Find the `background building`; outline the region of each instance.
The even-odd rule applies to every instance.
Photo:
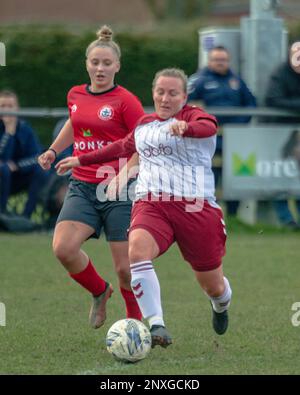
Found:
[[[87,0],[83,1],[79,0],[31,0],[29,3],[22,0],[3,0],[0,5],[0,23],[42,23],[46,22],[65,23],[79,23],[83,24],[90,23],[117,23],[128,24],[133,22],[138,25],[152,22],[154,17],[145,1],[137,0],[112,0],[108,1],[102,0]]]

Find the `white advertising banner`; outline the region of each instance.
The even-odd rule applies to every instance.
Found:
[[[226,199],[243,199],[254,198],[263,200],[271,198],[276,199],[286,198],[290,196],[300,196],[300,125],[280,125],[263,125],[262,126],[240,125],[235,126],[229,125],[223,128],[223,197]]]

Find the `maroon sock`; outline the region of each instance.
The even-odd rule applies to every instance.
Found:
[[[120,287],[120,290],[126,305],[126,314],[127,318],[133,318],[138,320],[142,320],[142,315],[137,302],[136,300],[133,292],[129,290],[123,289],[125,288]]]
[[[104,292],[106,288],[106,283],[104,280],[97,272],[90,259],[89,262],[87,266],[82,272],[75,274],[73,274],[69,273],[72,278],[83,287],[89,291],[92,295],[97,296]]]

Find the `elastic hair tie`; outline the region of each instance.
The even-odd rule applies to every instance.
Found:
[[[48,150],[52,151],[55,155],[55,160],[57,157],[57,152],[52,148],[48,148]]]

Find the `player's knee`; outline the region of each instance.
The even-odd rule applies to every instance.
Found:
[[[222,282],[219,283],[204,285],[203,288],[207,295],[208,295],[211,297],[218,297],[224,294],[225,286]]]
[[[150,243],[142,237],[141,237],[137,235],[132,235],[134,236],[130,238],[129,245],[128,254],[130,263],[134,263],[146,260],[151,260],[155,254],[153,250],[154,250],[154,245]]]
[[[130,263],[134,263],[149,259],[147,252],[138,242],[134,242],[129,245],[129,253],[128,251],[129,259]]]
[[[64,264],[72,261],[74,257],[78,252],[78,247],[71,242],[69,243],[64,243],[60,241],[57,241],[53,243],[53,250],[54,254],[59,261]]]

